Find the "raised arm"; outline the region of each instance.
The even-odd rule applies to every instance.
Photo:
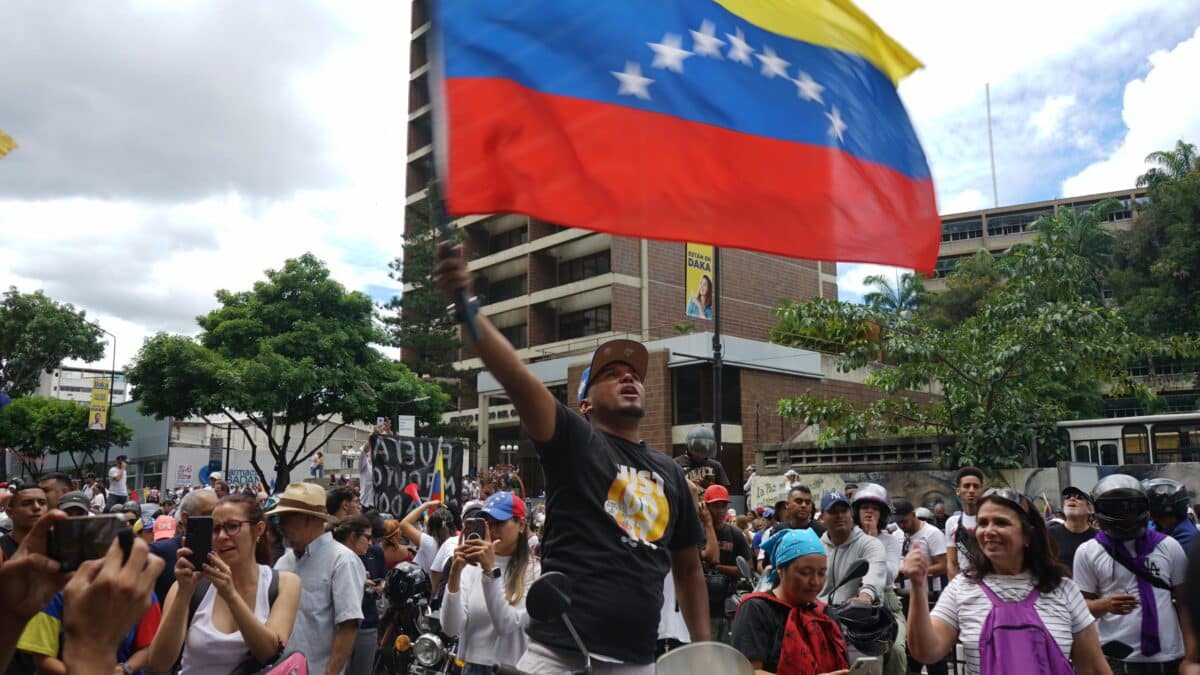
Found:
[[[518,413],[522,425],[533,441],[548,442],[555,434],[556,400],[542,382],[530,372],[508,340],[500,333],[481,312],[474,317],[481,337],[473,346],[489,372],[499,381]],[[447,299],[453,301],[456,291],[462,289],[471,294],[470,274],[460,248],[443,241],[439,246],[439,256],[443,258],[435,268],[433,277]]]

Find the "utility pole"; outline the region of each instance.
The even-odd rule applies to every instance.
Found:
[[[722,455],[722,435],[721,431],[722,421],[722,351],[720,327],[720,278],[721,268],[719,247],[714,247],[713,269],[713,340],[712,344],[713,362],[712,378],[713,398],[713,432],[716,445],[716,461],[721,461]]]

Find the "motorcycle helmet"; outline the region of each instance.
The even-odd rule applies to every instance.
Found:
[[[1095,515],[1102,529],[1111,536],[1121,540],[1135,539],[1143,534],[1149,519],[1149,502],[1142,484],[1134,477],[1124,474],[1113,474],[1099,481],[1093,490],[1092,495],[1095,506]]]
[[[1147,495],[1149,512],[1153,517],[1172,516],[1182,520],[1187,518],[1187,511],[1190,501],[1190,496],[1185,486],[1174,480],[1165,478],[1156,478],[1142,481],[1142,486]]]
[[[399,607],[419,598],[426,598],[430,595],[432,588],[428,574],[418,565],[410,562],[404,562],[399,564],[388,573],[385,586],[388,599],[393,606]]]
[[[708,458],[714,457],[716,453],[716,443],[715,436],[710,428],[701,426],[697,426],[688,432],[685,441],[685,447],[689,453],[699,455]]]
[[[836,617],[843,630],[846,640],[865,656],[880,656],[887,652],[898,633],[898,625],[890,610],[882,606],[881,601],[877,600],[873,604],[853,603],[846,604],[837,608]]]
[[[887,490],[880,485],[873,483],[862,483],[858,487],[851,502],[855,523],[859,522],[859,512],[862,504],[871,504],[877,506],[881,511],[880,528],[887,524],[891,511],[891,504]]]

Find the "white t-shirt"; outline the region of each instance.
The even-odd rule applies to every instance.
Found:
[[[434,572],[442,572],[446,569],[445,566],[453,557],[455,549],[460,544],[458,536],[452,536],[445,541],[439,548],[432,562],[431,567]]]
[[[683,643],[691,643],[690,634],[680,608],[677,605],[676,593],[672,573],[669,569],[664,578],[663,597],[663,603],[660,613],[660,622],[658,628],[658,639],[675,639]]]
[[[934,526],[927,523],[922,523],[922,527],[910,537],[906,537],[910,548],[914,542],[920,542],[920,548],[924,555],[927,564],[931,564],[934,557],[946,554],[947,547],[945,535]],[[930,578],[931,590],[941,590],[941,577]],[[906,579],[904,585],[906,589],[911,590],[911,582]]]
[[[974,537],[975,530],[977,523],[977,516],[964,514],[960,512],[953,515],[948,519],[945,528],[945,538],[947,546],[954,545],[957,550],[957,561],[960,573],[971,568],[965,541],[958,541],[958,526],[960,518],[969,536]]]
[[[427,573],[431,572],[434,568],[434,560],[440,548],[435,538],[428,534],[422,533],[420,539],[418,550],[414,557],[413,562],[417,564]]]
[[[114,466],[110,469],[108,474],[109,478],[108,492],[115,495],[122,496],[129,496],[126,485],[127,471]]]
[[[901,563],[903,540],[903,536],[897,536],[885,530],[875,537],[883,544],[886,555],[886,574],[884,588],[891,588],[895,583]]]
[[[1135,649],[1124,661],[1135,662],[1164,662],[1181,658],[1184,654],[1184,642],[1170,592],[1154,587],[1158,616],[1161,652],[1148,657],[1141,653],[1140,643],[1142,610],[1140,606],[1127,615],[1106,614],[1098,623],[1101,643],[1120,641]],[[1136,576],[1110,556],[1098,541],[1093,539],[1084,543],[1077,549],[1074,560],[1074,580],[1082,591],[1093,593],[1102,598],[1122,594],[1139,596]],[[1173,587],[1183,584],[1186,572],[1187,559],[1182,547],[1175,539],[1166,536],[1147,557],[1147,566],[1152,573],[1165,580]],[[1132,555],[1132,541],[1125,545]]]
[[[982,628],[993,606],[983,590],[974,582],[960,574],[948,584],[931,613],[931,617],[942,620],[959,631],[958,642],[962,645],[966,659],[966,675],[979,675],[979,649]],[[1040,594],[1034,605],[1040,618],[1065,655],[1069,658],[1075,634],[1089,627],[1094,620],[1079,589],[1071,579],[1065,578],[1053,592]],[[989,588],[1003,600],[1011,602],[1025,599],[1033,587],[1033,580],[1028,571],[1018,575],[989,575],[985,580]]]

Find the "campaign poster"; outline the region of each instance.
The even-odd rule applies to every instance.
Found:
[[[690,243],[686,245],[685,289],[686,298],[685,315],[690,318],[709,320],[713,319],[714,279],[714,247],[710,245]]]

